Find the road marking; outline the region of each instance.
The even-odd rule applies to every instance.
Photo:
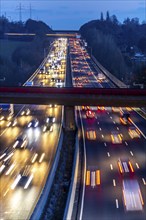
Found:
[[[109,117],[112,119],[112,116]]]
[[[102,138],[104,138],[104,135],[102,133]]]
[[[113,170],[113,165],[111,163],[110,166],[111,170]]]
[[[134,156],[132,151],[130,151],[130,153],[133,157]]]
[[[119,130],[119,127],[117,127],[117,130]]]
[[[100,131],[103,129],[99,128]]]
[[[140,168],[137,162],[136,165],[136,166],[139,170]]]
[[[110,153],[108,151],[107,153],[108,157],[110,157]]]
[[[9,187],[4,194],[3,196],[5,197],[9,190]]]
[[[109,112],[106,113],[109,115]]]
[[[91,187],[95,188],[94,187],[96,186],[95,181],[95,171],[92,171],[91,174]]]
[[[104,145],[107,146],[106,142],[104,142]]]
[[[114,178],[113,180],[113,184],[114,188],[116,186],[116,182]]]
[[[99,125],[99,122],[96,123]]]
[[[146,185],[146,182],[144,178],[142,178],[143,184]]]
[[[116,208],[120,208],[119,207],[118,199],[114,200],[116,201]]]
[[[117,124],[115,123],[117,122],[113,121],[114,124]]]
[[[125,140],[125,145],[128,146],[128,144]]]

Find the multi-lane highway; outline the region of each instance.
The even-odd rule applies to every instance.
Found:
[[[98,219],[103,220],[117,219],[121,220],[126,219],[138,220],[145,219],[146,213],[146,208],[145,204],[146,198],[146,125],[145,119],[132,109],[127,108],[101,107],[97,106],[81,106],[77,111],[78,119],[81,123],[85,153],[86,168],[84,174],[82,193],[80,201],[79,219],[88,220]],[[53,106],[48,102],[48,106],[26,105],[19,105],[15,106],[15,117],[16,121],[11,120],[11,124],[6,120],[1,121],[0,140],[1,140],[0,163],[0,182],[1,186],[0,197],[0,219],[27,219],[32,212],[39,198],[52,165],[57,146],[61,124],[62,112],[61,106]],[[94,64],[86,50],[82,45],[80,39],[69,38],[69,54],[71,62],[71,68],[73,85],[77,87],[86,87],[109,88],[114,86]],[[58,39],[53,42],[50,52],[44,65],[40,67],[34,79],[31,79],[31,85],[36,86],[48,86],[63,87],[65,84],[66,53],[67,49],[67,39]]]
[[[84,174],[85,180],[83,183],[83,190],[80,202],[81,206],[80,215],[79,219],[88,220],[101,219],[105,220],[116,219],[129,219],[136,220],[145,219],[146,213],[145,198],[146,200],[146,156],[145,152],[146,140],[146,123],[144,118],[143,118],[131,109],[127,108],[128,109],[105,107],[98,107],[98,103],[96,107],[92,107],[82,106],[79,111],[79,120],[81,120],[85,151],[85,155],[86,169]],[[111,87],[113,86],[109,81],[98,69],[94,67],[93,63],[85,49],[80,45],[80,40],[70,39],[70,55],[74,87]]]
[[[49,102],[47,106],[27,105],[19,105],[14,106],[15,114],[12,119],[8,121],[7,119],[1,120],[0,141],[0,189],[0,219],[13,220],[28,219],[32,212],[39,198],[50,170],[51,169],[58,143],[62,120],[62,107],[60,106],[51,105]],[[53,42],[49,55],[47,57],[45,64],[39,68],[38,72],[32,80],[31,78],[31,85],[38,86],[55,86],[60,87],[64,86],[65,80],[67,41],[66,39],[58,39]]]

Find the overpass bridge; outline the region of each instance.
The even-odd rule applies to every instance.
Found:
[[[51,103],[60,105],[69,106],[80,106],[84,105],[93,106],[106,106],[125,107],[129,106],[130,107],[146,107],[146,90],[137,89],[113,88],[104,89],[94,88],[67,88],[54,88],[50,87],[46,88],[36,87],[0,87],[0,102],[3,103],[26,104],[44,104],[46,105]]]
[[[50,33],[46,33],[46,36],[49,37],[58,37],[56,38],[61,37],[68,37],[66,38],[72,37],[70,38],[75,38],[79,35],[78,31],[54,31]],[[36,33],[6,33],[3,35],[10,38],[17,37],[33,37],[37,35]]]

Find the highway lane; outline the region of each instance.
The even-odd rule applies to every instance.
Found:
[[[1,191],[0,192],[0,218],[13,220],[20,219],[28,219],[35,206],[38,199],[46,181],[48,175],[53,163],[55,154],[57,148],[59,135],[61,127],[62,111],[62,106],[50,107],[48,102],[48,106],[44,106],[30,105],[24,106],[24,109],[29,108],[31,112],[28,116],[17,116],[18,123],[14,128],[10,127],[4,130],[5,132],[1,133],[1,157],[3,155],[2,151],[8,148],[13,151],[12,157],[8,160],[5,168],[2,172],[0,176]],[[29,178],[31,176],[33,176],[32,181],[27,189],[23,189],[22,184],[25,184],[22,182],[17,186],[13,188],[15,180],[17,179],[19,173],[23,171],[28,171]],[[26,135],[28,143],[26,149],[13,149],[16,138],[22,133]],[[47,116],[55,116],[55,121],[53,124],[53,131],[48,131],[43,134],[42,127],[45,122]],[[37,118],[40,124],[35,128],[28,128],[27,126],[30,120]],[[33,80],[34,84],[40,84],[40,76],[45,74],[40,74]],[[10,173],[8,171],[12,165],[14,165]],[[62,79],[65,80],[65,74],[62,74]],[[0,160],[4,162],[6,156]],[[19,107],[22,108],[21,104]]]
[[[137,150],[137,144],[132,140],[132,149],[124,143],[128,143],[129,137],[127,134],[127,128],[122,125],[118,124],[120,132],[123,136],[123,144],[118,146],[111,144],[110,132],[118,127],[117,126],[110,117],[113,117],[113,113],[107,114],[102,112],[97,114],[97,118],[91,122],[91,119],[86,119],[83,112],[82,120],[85,131],[90,127],[91,127],[97,131],[97,141],[90,141],[86,139],[87,170],[93,171],[100,170],[101,174],[101,182],[100,186],[96,186],[92,187],[91,186],[86,186],[84,202],[83,216],[82,219],[97,219],[98,216],[101,219],[112,219],[113,217],[119,219],[133,219],[133,215],[137,219],[145,219],[145,212],[139,213],[135,212],[130,213],[126,213],[125,210],[122,199],[122,186],[121,184],[122,180],[121,176],[118,171],[117,162],[118,158],[125,157],[130,158],[134,167],[136,174],[134,174],[140,178],[138,170],[141,170],[137,168],[136,163],[140,165],[142,170],[140,185],[141,183],[142,194],[144,197],[145,193],[145,187],[142,183],[142,178],[145,178],[145,171],[146,158],[144,157],[140,164],[139,159],[134,159],[137,154],[134,149],[133,144]],[[116,198],[120,207],[116,208]],[[142,137],[142,140],[139,140],[140,143],[145,143]],[[140,150],[138,150],[138,154],[143,153],[143,148],[140,153]],[[131,150],[134,155],[133,157],[130,153]],[[115,182],[116,186],[113,185],[113,181]]]
[[[27,164],[32,166],[31,170],[34,172],[34,177],[32,187],[26,190],[22,189],[22,187],[18,187],[14,190],[11,190],[10,188],[17,172],[17,170],[9,177],[1,176],[1,185],[5,181],[4,189],[1,188],[2,197],[1,198],[1,217],[5,219],[27,219],[32,208],[32,204],[36,202],[38,198],[43,185],[44,185],[47,176],[52,164],[56,150],[58,141],[59,132],[60,124],[59,120],[54,126],[53,132],[51,133],[48,132],[43,134],[40,130],[40,128],[32,129],[28,129],[24,132],[27,134],[29,141],[28,150],[16,150],[13,158],[18,167],[18,168],[22,167]],[[32,157],[35,153],[39,153],[39,159],[43,152],[45,155],[44,162],[40,163],[37,161],[32,165]],[[9,182],[6,185],[6,179]],[[15,202],[18,200],[19,204]],[[57,115],[60,116],[62,115]],[[15,208],[14,206],[15,203]]]
[[[127,206],[124,205],[123,188],[123,183],[126,179],[131,180],[138,181],[144,202],[146,193],[145,190],[145,176],[146,162],[145,151],[146,141],[143,137],[136,139],[131,139],[131,138],[128,132],[129,125],[123,125],[120,121],[120,112],[113,112],[109,107],[104,110],[90,110],[95,113],[95,118],[91,119],[87,118],[84,110],[81,111],[83,127],[85,133],[86,163],[86,180],[85,193],[83,199],[83,212],[81,219],[85,220],[104,219],[102,220],[117,219],[145,219],[146,211],[145,205],[143,205],[142,211],[126,211]],[[78,43],[74,43],[72,39],[71,44],[71,51],[73,55],[71,55],[72,69],[74,82],[74,86],[91,87],[110,87],[109,81],[106,79],[98,81],[98,71],[94,69],[93,64],[86,52],[82,51]],[[126,158],[131,161],[133,168],[135,171],[134,175],[125,176],[119,172],[118,162],[119,158]],[[134,112],[132,110],[131,115],[132,121],[136,123],[144,133],[146,132],[145,121]],[[112,144],[111,135],[113,131],[119,132],[122,138],[122,144]],[[88,129],[96,132],[96,140],[89,140],[87,136]],[[130,205],[136,201],[131,198]],[[81,67],[84,71],[79,71]],[[82,52],[83,56],[80,56]],[[87,66],[85,68],[85,62]],[[82,60],[84,64],[82,65]]]

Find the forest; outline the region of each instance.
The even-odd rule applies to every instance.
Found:
[[[32,74],[38,67],[44,58],[45,55],[47,54],[50,43],[50,39],[46,38],[46,33],[51,33],[52,29],[41,21],[37,21],[29,19],[25,23],[21,22],[10,22],[6,17],[0,17],[0,46],[1,50],[0,55],[0,86],[21,86]],[[10,39],[3,33],[36,33],[35,37],[17,37]]]
[[[113,74],[120,79],[131,86],[133,85],[133,82],[138,83],[143,83],[146,87],[146,62],[133,62],[135,53],[143,54],[143,56],[146,56],[146,23],[144,22],[140,23],[138,18],[126,18],[121,24],[115,15],[110,16],[108,10],[104,19],[102,11],[99,19],[93,20],[81,26],[80,31],[81,34],[88,44],[88,50],[95,56],[97,60]]]

